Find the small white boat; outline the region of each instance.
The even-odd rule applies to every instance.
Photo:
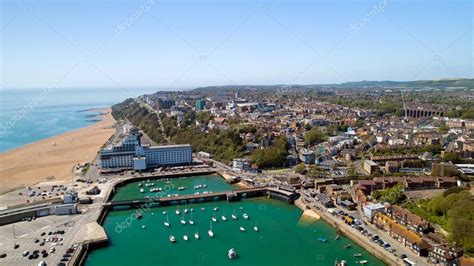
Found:
[[[187,235],[184,235],[183,238],[185,241],[188,241],[189,239]]]
[[[194,233],[194,235],[195,239],[199,239],[200,237],[199,233],[198,232]]]
[[[189,210],[186,208],[184,209],[184,213],[188,213]]]
[[[211,218],[213,222],[217,222],[217,218],[215,217],[213,217]]]
[[[163,211],[163,215],[166,215],[168,213],[165,211]]]
[[[193,220],[189,220],[188,222],[190,225],[194,225],[194,221]]]
[[[183,219],[182,218],[180,222],[182,223],[181,224],[185,225],[186,223],[187,222]]]
[[[244,213],[243,216],[244,219],[249,219],[249,217],[247,213]]]
[[[167,219],[168,220],[164,221],[164,225],[167,227],[170,227],[169,221],[169,217],[167,213]]]
[[[222,215],[221,218],[224,222],[225,221],[227,220],[226,216]]]
[[[237,220],[237,216],[234,214],[231,215],[232,219]]]
[[[173,235],[169,236],[169,238],[170,242],[175,243],[176,241],[175,237]]]
[[[246,231],[244,227],[242,225],[240,228],[240,231],[245,232]]]
[[[180,212],[178,208],[175,212],[177,214],[175,215],[180,215]]]
[[[214,211],[218,211],[218,207],[216,207],[215,206]]]
[[[233,259],[237,258],[237,253],[234,248],[231,248],[228,252],[228,257],[229,259]]]
[[[359,264],[363,264],[361,265],[368,263],[368,261],[366,260],[363,260],[359,261]]]
[[[177,189],[181,191],[185,189],[185,187],[180,187]]]
[[[144,225],[142,225],[142,228],[145,229],[147,227]]]
[[[203,207],[201,207],[201,211],[204,211],[207,210]]]
[[[258,232],[259,230],[258,226],[255,226],[253,227],[254,231]]]
[[[208,233],[209,237],[212,237],[210,238],[214,237],[214,234],[212,230],[212,224],[210,221],[210,230],[209,228]]]
[[[141,189],[139,190],[142,194],[143,193],[145,192],[143,188],[139,188]]]
[[[356,253],[352,255],[355,257],[360,257],[363,255],[359,253]]]

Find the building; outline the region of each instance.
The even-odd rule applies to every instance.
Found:
[[[376,213],[380,212],[384,213],[385,211],[385,206],[381,204],[377,203],[378,204],[369,204],[364,206],[363,209],[364,215],[368,220],[372,220]]]
[[[56,215],[69,215],[76,214],[77,212],[77,203],[73,203],[75,204],[67,204],[57,205],[53,207],[51,211]]]
[[[321,203],[321,204],[327,208],[332,208],[334,207],[334,203],[330,198],[323,194],[318,193],[316,196],[316,197]]]
[[[398,223],[405,226],[410,230],[417,233],[424,234],[432,231],[432,227],[428,221],[413,213],[399,206],[395,205],[390,205],[392,206],[387,207],[387,215],[392,219]]]
[[[197,100],[196,103],[196,111],[201,111],[205,109],[206,105],[206,101],[204,100]]]
[[[68,191],[70,192],[66,192],[63,197],[63,203],[66,204],[76,203],[78,200],[78,196],[77,192],[73,191]]]
[[[397,173],[399,169],[399,165],[397,161],[386,161],[385,166],[385,172],[390,173]]]
[[[176,145],[157,146],[141,145],[140,139],[141,135],[137,128],[131,128],[127,133],[120,143],[100,150],[100,157],[101,165],[103,170],[110,169],[125,169],[144,170],[150,168],[166,166],[185,165],[192,163],[192,148],[190,144]]]
[[[233,165],[232,169],[235,171],[241,172],[245,172],[250,171],[251,165],[251,160],[249,159],[245,159],[240,158],[236,159],[233,159]]]
[[[425,241],[416,233],[408,229],[401,224],[395,223],[391,227],[390,236],[399,242],[413,252],[419,256],[427,256],[428,252],[429,244]]]
[[[171,109],[176,104],[174,100],[168,99],[161,99],[161,98],[157,100],[157,109],[160,110]]]
[[[363,164],[363,168],[368,174],[372,174],[376,172],[377,170],[377,165],[374,161],[370,160],[365,160]]]
[[[456,247],[449,244],[443,238],[438,235],[433,233],[430,233],[426,235],[425,239],[430,245],[428,256],[431,262],[434,263],[444,265],[457,265],[457,259],[462,256],[464,253],[462,248]]]
[[[300,152],[300,156],[299,156],[301,161],[306,164],[314,164],[315,162],[315,155],[313,151],[308,149],[303,148]]]

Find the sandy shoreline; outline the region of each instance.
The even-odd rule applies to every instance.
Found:
[[[0,153],[0,194],[10,191],[17,188],[35,184],[39,182],[48,181],[48,177],[54,176],[53,181],[69,179],[72,177],[72,170],[73,166],[79,163],[89,162],[95,158],[99,149],[109,138],[116,130],[113,128],[114,120],[110,113],[110,109],[99,109],[105,114],[101,116],[102,120],[92,125],[32,143],[22,146],[6,152]]]

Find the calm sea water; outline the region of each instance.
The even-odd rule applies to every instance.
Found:
[[[137,210],[117,210],[109,213],[104,223],[104,227],[110,239],[110,246],[92,251],[85,264],[89,266],[99,265],[231,265],[334,265],[335,260],[346,260],[349,265],[356,265],[359,260],[367,260],[369,265],[384,265],[382,262],[349,239],[344,237],[335,240],[336,230],[323,221],[309,222],[300,220],[302,211],[295,206],[275,200],[263,198],[254,198],[230,203],[224,201],[154,208],[142,210],[143,219],[135,219]],[[135,183],[117,195],[126,200],[126,193],[135,199],[137,187]],[[194,184],[203,182],[201,176],[196,183],[192,178],[172,180],[183,186],[190,187]],[[240,256],[234,260],[227,259],[227,251],[231,248],[235,248]],[[180,223],[185,207],[194,210],[184,216],[185,221],[194,220],[194,225]],[[169,240],[169,235],[175,235],[177,242],[172,244]],[[215,236],[211,239],[207,233],[211,226]],[[220,183],[224,180],[216,180],[212,178],[206,183],[215,182]],[[238,216],[237,221],[230,218],[234,212]],[[168,218],[171,225],[168,229],[164,223]],[[218,218],[217,223],[210,220],[214,215]],[[250,215],[248,220],[243,219],[243,213]],[[175,214],[177,207],[181,212],[180,216]],[[198,231],[200,239],[195,239],[194,235]],[[358,258],[354,257],[355,252],[363,255]],[[254,225],[259,227],[259,232],[253,230]],[[321,242],[319,238],[325,238],[328,242]],[[189,237],[188,242],[183,239],[184,235]],[[222,220],[221,215],[226,216],[227,221]],[[245,228],[245,232],[240,231],[241,226]],[[347,244],[351,244],[350,248],[344,248]],[[218,212],[212,211],[218,206]],[[188,193],[195,190],[189,189]],[[168,215],[163,214],[164,210]]]
[[[160,196],[165,197],[168,195],[176,195],[174,194],[182,195],[193,194],[196,192],[203,193],[204,191],[215,192],[225,191],[234,189],[235,187],[224,181],[222,177],[215,175],[211,175],[209,176],[199,176],[180,178],[173,179],[169,181],[161,180],[156,180],[148,182],[133,182],[119,188],[113,198],[114,201],[129,200],[142,199],[148,196],[153,197]],[[153,188],[161,188],[163,192],[149,192]],[[194,189],[194,187],[200,185],[205,185],[205,188]],[[155,186],[146,187],[147,184],[153,183]],[[185,190],[179,190],[180,186]],[[144,192],[140,192],[141,187]],[[143,184],[140,188],[139,184]]]
[[[2,152],[30,143],[93,124],[97,121],[98,117],[93,117],[94,113],[82,111],[89,109],[108,107],[129,97],[133,97],[156,91],[156,89],[67,89],[58,89],[52,91],[48,91],[40,89],[4,89],[0,90],[0,152]]]

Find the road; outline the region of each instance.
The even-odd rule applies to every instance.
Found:
[[[363,223],[362,227],[367,230],[370,234],[374,235],[378,235],[385,243],[389,243],[396,251],[391,253],[382,247],[378,245],[373,243],[369,236],[361,233],[361,232],[346,224],[339,218],[336,216],[330,215],[326,216],[332,220],[330,221],[336,222],[339,226],[343,226],[352,231],[357,235],[364,239],[378,250],[383,253],[387,256],[401,263],[400,254],[406,254],[409,260],[413,261],[418,265],[429,265],[428,261],[424,258],[419,257],[406,248],[402,246],[400,242],[397,241],[391,237],[387,234],[377,229],[371,224],[367,222]],[[329,213],[327,208],[322,205],[319,201],[314,198],[310,198],[303,196],[308,203],[316,208],[316,212],[320,213],[321,212]],[[348,214],[360,221],[366,220],[362,218],[361,212],[357,210],[353,211],[348,211],[345,209],[340,208],[336,206],[336,211],[343,211]]]
[[[171,144],[171,142],[169,138],[165,133],[164,127],[162,123],[161,118],[159,114],[159,113],[146,103],[141,100],[142,99],[136,98],[135,100],[138,104],[142,105],[151,112],[155,114],[156,114],[157,118],[158,118],[159,124],[161,131],[162,135],[166,140],[168,144]]]

